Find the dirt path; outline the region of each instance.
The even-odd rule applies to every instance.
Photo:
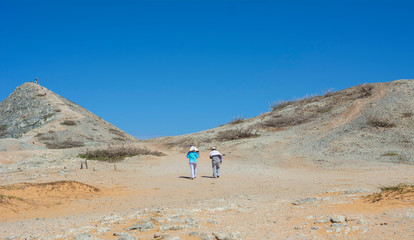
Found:
[[[324,208],[332,203],[351,200],[346,196],[339,194],[328,200],[317,200],[309,205],[291,205],[293,201],[314,197],[327,192],[337,192],[346,189],[368,189],[356,191],[359,195],[368,194],[364,191],[376,191],[379,186],[414,181],[412,166],[396,166],[385,169],[373,168],[369,171],[359,171],[355,169],[332,170],[304,167],[292,168],[290,164],[283,167],[270,166],[258,162],[241,160],[237,158],[227,157],[222,166],[222,176],[218,179],[211,178],[211,165],[207,152],[202,152],[198,165],[198,174],[196,180],[190,180],[188,163],[182,153],[172,153],[165,157],[134,157],[116,165],[117,171],[113,165],[90,161],[88,170],[79,170],[79,161],[66,161],[58,168],[42,168],[35,171],[43,177],[36,178],[37,182],[68,180],[77,181],[97,187],[103,190],[102,194],[90,194],[86,196],[77,196],[78,190],[68,188],[64,197],[57,201],[55,196],[44,196],[43,205],[21,211],[9,212],[1,215],[0,236],[57,236],[61,234],[67,238],[81,232],[96,234],[103,239],[114,239],[113,232],[122,232],[137,221],[152,216],[159,211],[162,216],[169,217],[186,213],[187,217],[197,219],[198,227],[184,229],[172,232],[174,236],[178,236],[182,239],[201,239],[188,237],[189,232],[195,231],[200,233],[218,231],[229,233],[239,233],[246,239],[277,239],[281,237],[293,238],[311,233],[322,238],[333,235],[323,230],[312,230],[310,222],[314,221],[305,218],[312,216],[327,216],[331,214],[346,214],[346,209]],[[103,227],[102,218],[117,216],[123,219],[111,225],[109,232],[97,232],[99,227]],[[129,234],[146,239],[157,230],[144,232],[128,231]],[[11,173],[14,181],[24,181],[25,174]],[[56,174],[64,167],[68,170],[63,175]],[[412,219],[402,224],[401,228],[413,223]],[[375,219],[380,212],[366,215]],[[142,213],[143,209],[149,209],[146,213]],[[371,230],[370,234],[380,234]],[[52,198],[59,203],[53,203]]]

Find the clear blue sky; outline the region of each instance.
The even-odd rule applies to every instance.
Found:
[[[139,138],[184,134],[209,129],[228,122],[237,116],[253,117],[267,111],[272,102],[281,99],[293,99],[307,94],[322,93],[328,89],[338,90],[364,83],[392,81],[398,79],[414,78],[414,1],[354,1],[350,0],[322,1],[291,0],[279,1],[159,1],[155,0],[143,1],[41,1],[0,0],[0,100],[4,99],[18,86],[37,77],[42,85],[89,110],[125,131]]]

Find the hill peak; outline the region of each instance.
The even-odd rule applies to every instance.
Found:
[[[31,141],[50,148],[62,148],[116,142],[135,141],[136,139],[106,121],[74,103],[64,98],[42,86],[31,82],[27,82],[16,88],[4,101],[0,102],[0,138],[27,138]]]

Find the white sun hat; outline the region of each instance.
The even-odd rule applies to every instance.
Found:
[[[195,146],[191,146],[189,150],[190,151],[199,151]]]

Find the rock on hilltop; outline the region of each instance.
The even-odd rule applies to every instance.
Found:
[[[0,138],[12,138],[26,140],[22,142],[34,142],[38,145],[45,146],[49,148],[66,148],[101,144],[106,143],[132,141],[136,141],[137,139],[76,104],[35,83],[25,83],[20,86],[7,98],[0,103]]]

